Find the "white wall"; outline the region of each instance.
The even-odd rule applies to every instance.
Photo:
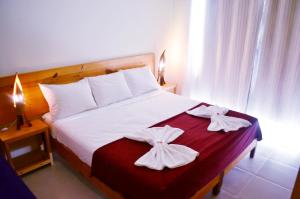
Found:
[[[34,0],[18,1],[20,0],[0,0],[0,76],[16,73],[15,72],[24,72],[43,69],[58,66],[74,64],[111,58],[150,52],[155,52],[158,54],[166,47],[165,38],[170,26],[173,8],[173,0],[88,0],[50,0],[46,1]]]
[[[181,93],[183,81],[186,74],[187,61],[188,57],[188,42],[189,28],[190,10],[191,0],[174,0],[174,5],[172,14],[172,20],[170,28],[170,31],[168,35],[167,54],[167,59],[166,78],[168,82],[175,82],[177,85],[177,93]]]
[[[87,0],[28,0],[24,1],[16,0],[0,0],[0,76],[37,70],[60,66],[75,64],[150,52],[155,52],[158,59],[163,49],[167,48],[167,58],[166,81],[179,84],[180,89],[185,63],[186,53],[189,4],[190,0]]]

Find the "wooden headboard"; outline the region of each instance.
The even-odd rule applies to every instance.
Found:
[[[85,77],[92,76],[101,75],[114,72],[120,69],[125,69],[144,66],[146,65],[150,66],[153,73],[155,68],[155,60],[154,53],[150,53],[141,55],[119,58],[95,62],[79,64],[70,66],[58,67],[51,69],[20,74],[19,75],[22,85],[26,104],[25,111],[26,116],[30,119],[39,117],[48,111],[48,106],[39,88],[38,83],[57,84],[63,84],[77,81]],[[12,95],[14,79],[14,75],[10,76],[0,78],[0,125],[9,123],[15,120],[15,110],[13,106]]]

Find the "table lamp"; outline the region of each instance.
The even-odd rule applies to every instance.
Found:
[[[164,50],[160,58],[158,72],[158,76],[157,80],[158,82],[161,86],[165,84],[164,75],[165,65],[166,61],[165,56],[165,51],[167,50]]]
[[[25,105],[24,100],[23,91],[21,83],[17,73],[16,73],[14,85],[13,92],[13,98],[14,106],[16,110],[16,129],[19,130],[20,130],[22,125],[26,124],[25,123],[29,126],[31,126],[31,124],[27,118],[25,116],[24,109]]]

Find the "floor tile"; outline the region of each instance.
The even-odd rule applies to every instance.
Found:
[[[238,196],[242,199],[290,199],[291,191],[287,189],[281,187],[266,180],[259,177],[254,177],[250,182],[241,192]]]
[[[81,176],[71,170],[59,161],[55,161],[55,165],[51,166],[47,166],[34,172],[24,176],[23,180],[25,183],[36,196],[39,199],[83,199],[81,198],[90,199],[103,199],[104,197]]]
[[[300,151],[291,150],[284,148],[277,148],[271,156],[270,158],[273,160],[278,161],[282,163],[284,163],[297,169],[299,168],[300,164]]]
[[[249,158],[249,156],[247,156],[238,163],[237,167],[250,172],[254,174],[255,174],[262,168],[264,164],[267,160],[268,159],[262,156],[255,155],[255,157],[253,158]]]
[[[273,146],[263,141],[260,142],[259,141],[256,147],[256,151],[255,156],[262,156],[266,158],[270,158],[273,154],[275,151]]]
[[[294,168],[287,165],[282,164],[278,162],[272,160],[268,160],[264,165],[259,171],[257,174],[257,175],[273,182],[283,187],[288,189],[292,189],[293,188],[296,177],[298,170]]]
[[[228,174],[224,176],[223,187],[221,188],[234,196],[238,196],[238,195],[243,188],[249,183],[252,178],[254,178],[254,175],[247,172],[238,168],[233,168]]]

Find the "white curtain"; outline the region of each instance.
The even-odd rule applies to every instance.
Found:
[[[260,54],[257,58],[257,65],[254,66],[254,70],[248,108],[248,112],[270,120],[299,125],[300,123],[300,1],[296,0],[286,0],[282,1],[266,0],[265,3],[266,3],[263,22],[263,30],[262,39],[260,47]]]
[[[241,111],[245,111],[252,73],[251,73],[256,50],[256,43],[258,36],[258,32],[262,14],[263,4],[262,0],[212,0],[206,1],[205,10],[205,19],[200,29],[194,28],[201,26],[197,17],[200,8],[198,4],[199,0],[193,0],[192,4],[190,28],[190,44],[188,73],[185,81],[183,93],[190,96],[212,104],[217,104]],[[203,41],[198,39],[201,31],[204,31]]]
[[[191,12],[188,71],[183,89],[183,93],[199,100],[228,107],[236,110],[251,113],[258,117],[266,117],[275,121],[277,119],[292,121],[300,124],[300,1],[296,0],[226,0],[207,0],[205,6],[205,16],[202,24],[196,19],[199,8],[196,3],[200,0],[193,0]],[[203,39],[195,39],[201,30],[203,33]],[[197,33],[194,27],[202,27]]]

